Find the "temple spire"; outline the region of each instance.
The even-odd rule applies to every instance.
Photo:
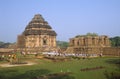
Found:
[[[18,37],[18,47],[27,48],[37,48],[42,49],[42,47],[47,47],[45,46],[50,47],[56,47],[56,38],[57,34],[51,27],[48,23],[49,22],[45,21],[43,17],[41,16],[43,15],[38,14],[37,13],[27,25],[25,29],[22,34]]]
[[[43,23],[44,19],[42,16],[43,15],[37,14],[33,17],[32,21],[38,20],[36,21],[42,21]]]

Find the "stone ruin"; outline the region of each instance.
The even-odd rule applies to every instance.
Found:
[[[57,34],[53,29],[52,31],[52,27],[47,23],[49,22],[45,21],[43,17],[41,16],[43,15],[37,14],[36,14],[31,21],[30,21],[21,35],[18,35],[17,43],[17,47],[18,49],[22,49],[28,51],[33,51],[38,50],[39,52],[46,51],[56,51],[56,38]]]
[[[91,55],[89,54],[93,55],[97,54],[101,55],[103,53],[103,49],[107,47],[111,47],[110,42],[108,36],[104,35],[100,36],[96,36],[84,35],[80,35],[82,36],[77,36],[73,38],[70,39],[69,46],[65,52],[66,53],[71,53],[82,54],[86,54],[86,55],[88,54]]]

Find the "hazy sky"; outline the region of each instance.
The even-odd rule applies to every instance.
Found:
[[[9,42],[16,42],[17,36],[23,32],[26,26],[31,20],[35,14],[41,14],[46,21],[48,21],[49,25],[57,32],[58,36],[57,35],[57,40],[61,40],[68,41],[70,37],[71,38],[79,34],[80,35],[88,33],[88,32],[97,33],[100,35],[107,35],[110,37],[116,36],[120,36],[120,0],[0,0],[0,41]]]

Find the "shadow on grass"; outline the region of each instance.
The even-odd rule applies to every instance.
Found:
[[[17,70],[7,69],[3,69],[5,70],[0,70],[0,79],[8,79],[12,77],[10,76],[17,75],[18,71]]]
[[[120,68],[120,58],[116,59],[110,59],[106,61],[106,62],[110,64],[114,64]]]
[[[32,70],[26,71],[26,72],[21,74],[18,70],[13,70],[7,69],[9,70],[4,69],[6,70],[1,70],[0,73],[0,79],[76,79],[72,76],[69,75],[72,73],[58,73],[50,74],[50,71],[46,69],[44,69]]]
[[[25,72],[25,73],[12,77],[11,79],[34,79],[39,76],[49,74],[51,72],[49,70],[45,69],[42,69],[38,70],[30,70]]]
[[[110,64],[114,64],[119,68],[115,71],[111,72],[105,71],[104,74],[105,75],[107,79],[120,79],[120,58],[116,59],[112,59],[105,61]]]
[[[68,72],[64,73],[66,72],[62,73],[60,73],[50,74],[42,76],[37,77],[36,79],[75,79],[75,77],[69,75],[72,73]]]
[[[104,74],[105,75],[107,79],[120,79],[120,72],[116,71],[118,72],[109,72],[105,71]]]

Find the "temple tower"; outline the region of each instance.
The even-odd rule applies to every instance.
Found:
[[[22,34],[18,36],[17,44],[18,48],[42,48],[42,47],[46,48],[44,47],[48,48],[52,48],[56,47],[56,37],[57,35],[55,31],[53,30],[52,29],[50,25],[49,25],[47,21],[45,21],[43,17],[41,16],[43,15],[37,14],[36,14],[28,24]]]

